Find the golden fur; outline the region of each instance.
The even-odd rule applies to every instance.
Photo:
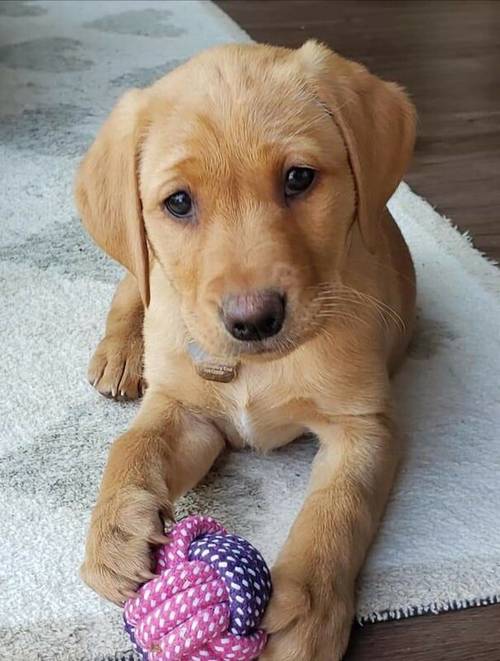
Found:
[[[391,423],[390,374],[403,356],[413,328],[416,282],[409,252],[385,205],[404,174],[414,146],[415,111],[402,90],[312,41],[296,51],[260,45],[230,45],[205,51],[145,90],[131,90],[119,101],[81,165],[76,182],[76,199],[85,226],[100,246],[130,271],[116,292],[103,339],[90,365],[89,378],[101,392],[117,397],[136,397],[141,391],[142,336],[144,340],[144,377],[148,386],[138,415],[130,429],[113,444],[92,518],[82,576],[99,593],[119,604],[150,574],[150,545],[164,540],[162,519],[170,517],[172,502],[203,477],[226,444],[250,444],[264,451],[288,442],[308,429],[318,435],[321,447],[313,464],[309,492],[274,569],[274,591],[264,624],[272,634],[263,658],[278,661],[331,661],[342,658],[354,610],[354,583],[381,516],[398,461],[398,444]],[[270,288],[287,291],[287,318],[280,334],[259,342],[258,350],[235,341],[225,330],[217,310],[224,295]],[[185,346],[192,339],[212,356],[240,360],[238,377],[230,383],[209,382],[199,377]],[[284,172],[293,165],[312,166],[318,173],[310,191],[285,203],[282,192]],[[183,224],[165,215],[162,201],[176,190],[188,189],[196,200],[197,221]]]

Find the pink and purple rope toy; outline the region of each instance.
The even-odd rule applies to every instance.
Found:
[[[223,526],[210,517],[192,516],[181,520],[170,533],[171,541],[156,552],[156,577],[142,586],[135,597],[126,602],[124,612],[125,626],[135,649],[144,661],[250,661],[257,658],[265,647],[267,637],[264,631],[258,628],[271,594],[271,579],[269,570],[261,554],[245,539],[227,532]]]

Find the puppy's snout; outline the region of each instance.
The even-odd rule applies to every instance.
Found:
[[[235,339],[248,342],[259,341],[275,335],[281,330],[285,318],[286,302],[285,297],[278,292],[267,290],[227,296],[223,299],[221,311],[223,322],[227,330]]]

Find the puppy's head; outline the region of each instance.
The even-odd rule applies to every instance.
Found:
[[[146,306],[149,301],[149,264],[156,259],[178,294],[187,333],[211,354],[272,355],[292,349],[322,329],[320,309],[323,287],[334,280],[354,235],[367,253],[377,251],[378,223],[387,201],[404,173],[414,143],[414,113],[411,105],[399,87],[379,80],[362,67],[342,58],[313,41],[296,51],[256,45],[218,47],[200,54],[147,89],[128,92],[117,105],[83,162],[77,178],[76,198],[84,223],[98,244],[135,274]]]

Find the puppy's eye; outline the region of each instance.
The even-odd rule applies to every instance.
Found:
[[[178,218],[187,218],[192,214],[193,206],[192,200],[189,194],[185,191],[180,190],[174,193],[164,200],[163,205],[165,210],[175,217]]]
[[[292,197],[297,195],[307,190],[311,185],[315,176],[315,170],[305,167],[292,167],[287,171],[285,179],[285,196]]]

